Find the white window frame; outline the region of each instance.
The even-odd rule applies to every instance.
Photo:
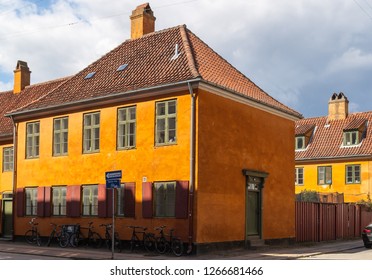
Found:
[[[175,217],[176,187],[176,181],[170,181],[166,182],[154,182],[154,210],[155,217],[163,217],[168,218]]]
[[[9,172],[13,171],[14,157],[14,150],[13,146],[11,147],[4,147],[3,150],[3,172]]]
[[[52,186],[52,215],[55,216],[66,216],[66,211],[67,207],[66,201],[67,187],[65,186]]]
[[[131,107],[118,108],[118,118],[117,139],[117,149],[125,149],[134,148],[136,145],[136,106],[129,106]]]
[[[157,146],[175,144],[177,143],[177,100],[174,99],[170,100],[156,102],[156,112],[155,145]]]
[[[98,216],[98,185],[83,185],[82,188],[82,215],[85,216]]]
[[[296,167],[295,170],[295,184],[298,185],[304,185],[304,168],[302,167]]]
[[[26,187],[25,190],[25,215],[28,216],[36,216],[37,214],[37,194],[38,190],[37,187]]]
[[[95,112],[91,113],[87,113],[83,115],[83,153],[92,153],[99,152],[100,148],[100,112]]]
[[[26,124],[26,158],[30,159],[33,158],[37,158],[39,157],[40,147],[40,122],[38,121],[36,122],[31,122]]]
[[[53,124],[53,156],[60,156],[67,155],[68,153],[68,121],[69,121],[68,117],[60,117],[62,118],[58,118],[54,119]]]

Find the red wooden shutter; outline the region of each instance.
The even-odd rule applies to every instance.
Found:
[[[25,212],[24,205],[24,188],[17,188],[16,191],[16,208],[17,216],[19,217],[23,217]]]
[[[175,213],[176,218],[187,218],[188,216],[188,199],[189,181],[177,181],[176,186]]]
[[[44,202],[45,198],[44,187],[37,187],[37,216],[40,217],[44,217]]]
[[[107,212],[107,206],[106,199],[107,201],[106,189],[106,185],[104,184],[99,184],[98,187],[98,217],[104,218],[107,217],[108,213]],[[112,217],[112,212],[111,215]]]
[[[153,216],[153,212],[152,189],[152,183],[150,182],[143,182],[142,185],[142,214],[143,218],[152,218]]]
[[[125,183],[124,188],[124,216],[127,217],[135,217],[135,183],[133,182],[129,182],[131,183]]]
[[[77,185],[73,186],[67,186],[66,195],[66,205],[67,207],[66,212],[67,216],[72,217],[79,217],[81,212],[81,189],[80,185]]]
[[[51,204],[52,192],[52,188],[50,187],[45,187],[44,190],[44,216],[46,217],[50,217],[51,215],[51,210],[52,202]]]

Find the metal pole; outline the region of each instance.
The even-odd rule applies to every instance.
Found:
[[[111,236],[112,242],[112,255],[111,259],[114,259],[114,241],[115,225],[115,199],[114,201],[115,197],[114,195],[115,189],[116,188],[112,188],[112,232]]]

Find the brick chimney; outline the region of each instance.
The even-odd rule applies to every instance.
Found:
[[[338,94],[334,93],[331,97],[328,104],[328,120],[334,120],[345,119],[348,115],[348,104],[349,102],[346,96],[341,92]]]
[[[25,87],[30,85],[30,76],[31,72],[28,67],[27,62],[22,61],[18,60],[20,61],[17,61],[16,69],[14,71],[14,88],[13,93],[16,94],[20,93]]]
[[[134,39],[142,37],[144,35],[155,31],[155,22],[156,18],[154,16],[150,6],[149,3],[144,3],[146,4],[139,5],[136,9],[132,11],[132,15],[130,16],[131,22],[131,39]]]

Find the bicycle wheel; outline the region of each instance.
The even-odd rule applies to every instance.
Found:
[[[73,232],[70,236],[69,241],[68,243],[73,247],[78,247],[80,242],[80,238],[78,234],[74,233]]]
[[[37,232],[36,231],[35,241],[37,245],[37,246],[41,246],[42,244],[42,240],[40,234]]]
[[[114,245],[115,249],[117,249],[120,253],[122,250],[122,242],[118,235],[119,234],[115,232],[114,239],[114,243],[115,241]]]
[[[94,248],[100,248],[102,244],[102,239],[100,235],[96,232],[93,232],[90,237],[88,241],[88,245],[93,247]]]
[[[153,252],[155,248],[155,240],[154,236],[150,234],[146,234],[144,237],[144,245],[145,249],[149,252]]]
[[[63,248],[67,247],[69,245],[70,241],[70,234],[66,233],[61,233],[61,235],[59,239],[59,246]]]
[[[25,239],[28,244],[32,244],[36,243],[36,231],[32,230],[28,230],[28,232],[27,230],[24,236]]]
[[[156,237],[155,247],[156,251],[161,254],[162,254],[166,253],[169,249],[169,244],[165,237],[158,237],[157,239]]]
[[[180,239],[176,238],[173,238],[172,241],[171,245],[171,249],[174,254],[174,255],[179,256],[181,256],[183,254],[184,246],[183,248],[183,243]]]
[[[53,230],[50,235],[47,241],[46,246],[49,247],[53,239],[54,239],[55,231]]]
[[[130,243],[130,251],[133,252],[139,247],[139,244],[140,242],[137,236],[135,235],[134,234],[131,238]]]

